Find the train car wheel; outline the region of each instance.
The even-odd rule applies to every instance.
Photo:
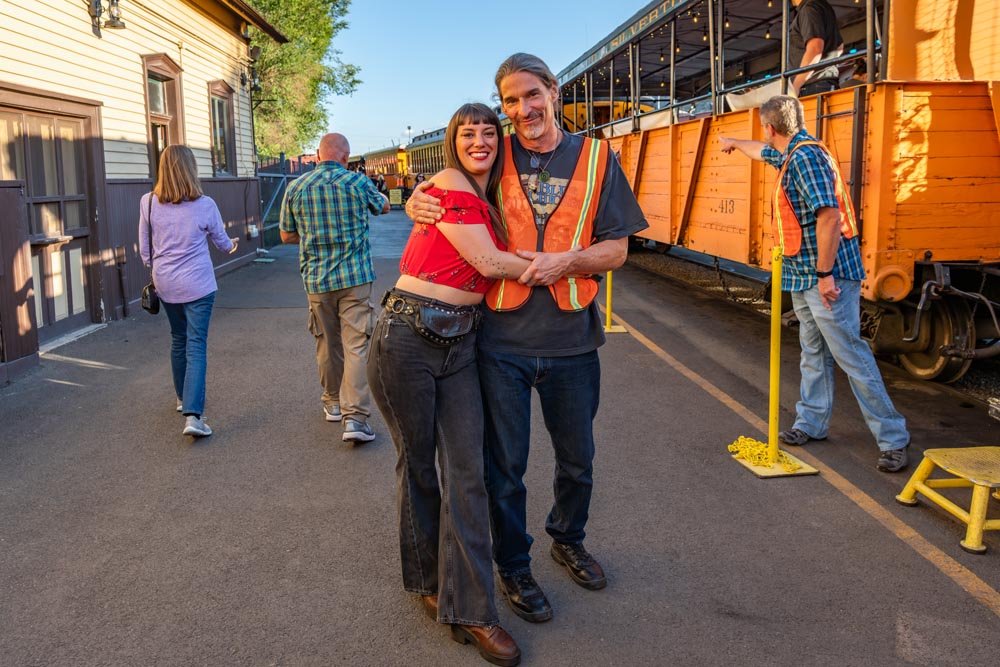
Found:
[[[974,346],[974,325],[971,312],[965,301],[960,299],[942,299],[934,302],[924,318],[924,326],[931,326],[930,343],[925,351],[908,353],[900,355],[900,363],[910,374],[919,379],[950,383],[962,377],[971,365],[971,360],[945,356],[940,352],[940,347],[957,345],[967,348]]]

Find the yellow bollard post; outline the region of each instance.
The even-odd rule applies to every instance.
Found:
[[[772,260],[772,277],[769,376],[768,444],[741,436],[727,448],[735,456],[733,457],[759,477],[764,478],[818,474],[818,470],[786,452],[779,451],[780,386],[781,309],[782,295],[781,285],[782,269],[782,248],[778,245],[773,249]]]
[[[780,401],[780,349],[781,345],[782,261],[782,251],[779,246],[773,249],[772,262],[772,275],[770,337],[770,359],[768,433],[768,463],[773,466],[778,460],[778,444]]]
[[[605,309],[606,321],[604,328],[605,333],[625,333],[627,330],[622,325],[614,325],[612,322],[612,272],[608,270],[606,278],[606,305]]]

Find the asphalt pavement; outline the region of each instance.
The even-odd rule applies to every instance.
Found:
[[[394,450],[380,417],[373,418],[377,440],[359,448],[342,443],[340,425],[325,422],[295,247],[274,249],[273,263],[253,264],[222,277],[210,332],[207,419],[216,434],[200,441],[183,436],[171,386],[167,319],[141,312],[42,356],[41,365],[0,391],[0,665],[485,665],[472,648],[454,643],[401,587],[395,513]],[[891,531],[825,476],[759,480],[729,458],[725,447],[740,434],[763,438],[747,422],[630,334],[613,334],[601,351],[603,377],[593,503],[586,544],[608,571],[609,587],[596,593],[577,587],[549,557],[544,522],[551,500],[552,454],[536,403],[528,484],[535,575],[554,605],[555,619],[539,626],[525,623],[500,603],[502,622],[520,644],[526,665],[996,665],[1000,643],[1000,612],[987,605],[1000,587],[1000,534],[987,534],[988,554],[976,557],[959,550],[960,525],[928,505],[904,509],[892,501],[907,477],[875,472],[876,449],[842,377],[832,436],[808,451],[986,586],[978,599],[946,572]],[[760,417],[767,417],[767,321],[683,285],[627,267],[615,274],[615,310],[642,335]],[[997,423],[962,396],[885,369],[891,393],[912,427],[915,459],[928,447],[997,443]],[[378,295],[391,284],[410,224],[398,211],[372,221]],[[785,332],[782,405],[791,415],[798,381],[794,336]]]

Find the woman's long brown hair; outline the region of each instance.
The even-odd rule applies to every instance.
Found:
[[[473,187],[478,196],[488,204],[491,224],[495,234],[503,243],[507,243],[507,235],[498,206],[498,194],[504,159],[504,145],[502,128],[498,116],[492,109],[481,103],[467,103],[460,107],[452,117],[446,129],[444,142],[445,166],[459,170],[467,179]],[[484,192],[472,175],[463,166],[458,156],[456,142],[459,125],[490,124],[496,128],[497,136],[496,157],[490,171],[486,191]]]
[[[163,151],[160,158],[157,183],[154,188],[154,193],[160,203],[169,203],[174,204],[198,199],[203,193],[197,174],[197,164],[193,152],[185,145],[169,145]]]

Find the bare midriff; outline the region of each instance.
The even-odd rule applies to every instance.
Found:
[[[448,286],[429,282],[409,275],[401,275],[397,282],[395,287],[401,290],[453,305],[477,305],[485,298],[483,293],[471,292]]]

